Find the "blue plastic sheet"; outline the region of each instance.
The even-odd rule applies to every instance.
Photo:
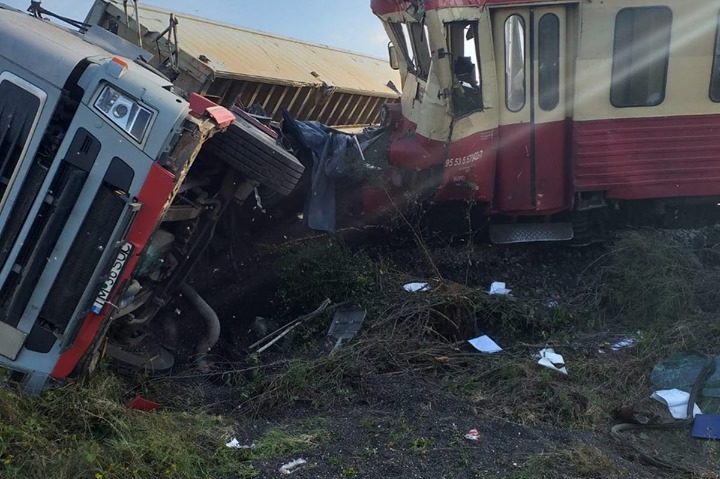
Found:
[[[283,128],[284,133],[292,138],[303,148],[310,152],[312,158],[311,181],[310,191],[305,206],[305,217],[308,227],[315,230],[334,232],[336,228],[336,189],[341,181],[360,181],[367,172],[381,169],[364,161],[363,154],[358,152],[378,138],[380,130],[370,130],[358,136],[341,132],[316,121],[297,121],[284,111]]]

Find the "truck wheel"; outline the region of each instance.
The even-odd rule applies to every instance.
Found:
[[[291,193],[302,176],[305,168],[295,157],[278,144],[276,140],[243,118],[236,115],[236,121],[223,133],[217,134],[207,142],[203,148],[204,152],[224,161],[242,173],[248,178],[256,181],[282,195],[287,195]]]

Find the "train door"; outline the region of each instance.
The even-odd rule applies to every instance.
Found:
[[[521,214],[548,214],[568,208],[568,183],[567,138],[569,134],[568,120],[570,100],[567,87],[568,11],[568,6],[539,6],[495,10],[493,14],[493,33],[499,85],[499,123],[495,207],[498,213]]]

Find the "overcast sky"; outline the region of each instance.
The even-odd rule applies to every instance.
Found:
[[[217,20],[253,29],[332,46],[374,56],[383,59],[387,57],[387,38],[378,19],[371,13],[370,0],[156,0],[148,1],[140,0],[140,4],[154,5],[169,10]],[[64,16],[83,20],[94,0],[42,0],[42,6],[46,9]],[[30,0],[0,0],[2,2],[24,10],[30,5]]]

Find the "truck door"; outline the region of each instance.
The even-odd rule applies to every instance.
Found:
[[[495,208],[499,213],[522,214],[547,214],[567,208],[570,204],[567,195],[569,169],[567,160],[568,110],[567,82],[568,18],[566,6],[499,9],[493,13],[493,33],[499,85],[499,124]]]

